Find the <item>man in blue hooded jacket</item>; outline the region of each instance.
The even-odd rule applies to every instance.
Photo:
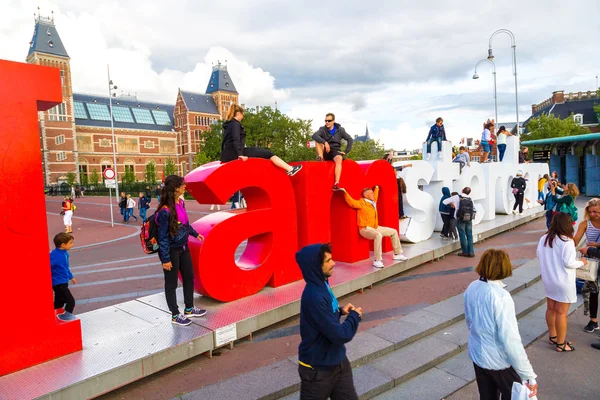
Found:
[[[350,342],[356,333],[362,314],[362,308],[348,304],[341,308],[328,283],[334,265],[329,244],[317,244],[304,247],[296,255],[296,260],[302,272],[306,285],[301,298],[300,325],[301,342],[299,346],[299,373],[301,380],[300,400],[316,399],[349,400],[358,399],[354,385],[351,367],[346,355],[345,343]],[[346,315],[345,321],[340,323],[340,315]]]

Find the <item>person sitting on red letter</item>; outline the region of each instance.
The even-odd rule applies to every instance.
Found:
[[[351,150],[353,142],[352,138],[341,125],[335,122],[335,117],[333,113],[327,113],[325,120],[325,126],[320,127],[319,129],[312,137],[316,143],[317,161],[334,161],[335,165],[334,176],[334,185],[332,189],[335,191],[340,189],[339,185],[342,169],[342,163],[344,156],[348,154]],[[343,138],[347,144],[343,153],[341,150],[341,144]]]
[[[339,189],[344,192],[345,200],[350,207],[358,210],[357,217],[357,221],[360,235],[367,239],[374,240],[374,259],[373,266],[377,268],[383,268],[382,255],[382,240],[383,236],[390,237],[394,251],[393,259],[403,261],[409,259],[403,255],[398,233],[396,229],[380,226],[378,225],[377,208],[377,202],[379,191],[379,187],[375,186],[374,190],[367,188],[363,189],[361,200],[355,200],[349,195],[345,189]]]

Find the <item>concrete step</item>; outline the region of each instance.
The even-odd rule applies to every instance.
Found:
[[[466,347],[468,332],[464,322],[464,300],[462,293],[398,319],[359,333],[347,347],[347,355],[353,367],[355,385],[361,399],[367,399],[396,388],[408,381],[429,371],[464,351]],[[298,398],[299,381],[297,356],[211,385],[178,397],[185,400],[213,398],[218,397],[223,400]],[[514,270],[512,277],[504,281],[514,298],[517,314],[520,318],[546,301],[541,283],[535,284],[540,280],[539,264],[537,260],[533,260]]]

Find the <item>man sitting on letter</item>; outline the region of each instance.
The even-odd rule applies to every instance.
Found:
[[[374,259],[373,266],[377,268],[383,268],[382,255],[382,240],[383,236],[390,237],[394,251],[393,259],[403,261],[408,259],[402,254],[402,250],[398,233],[396,229],[380,226],[378,225],[377,206],[377,202],[379,191],[379,187],[375,186],[374,190],[367,188],[363,189],[361,200],[355,200],[349,195],[345,189],[340,189],[344,192],[345,200],[350,207],[358,210],[357,215],[357,221],[360,235],[367,239],[374,240]]]

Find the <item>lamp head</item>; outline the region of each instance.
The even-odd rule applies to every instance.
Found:
[[[488,55],[487,59],[491,61],[493,60],[494,56],[492,52],[492,48],[490,47],[488,50]]]
[[[473,79],[479,79],[479,75],[476,73],[475,72],[472,78]]]

